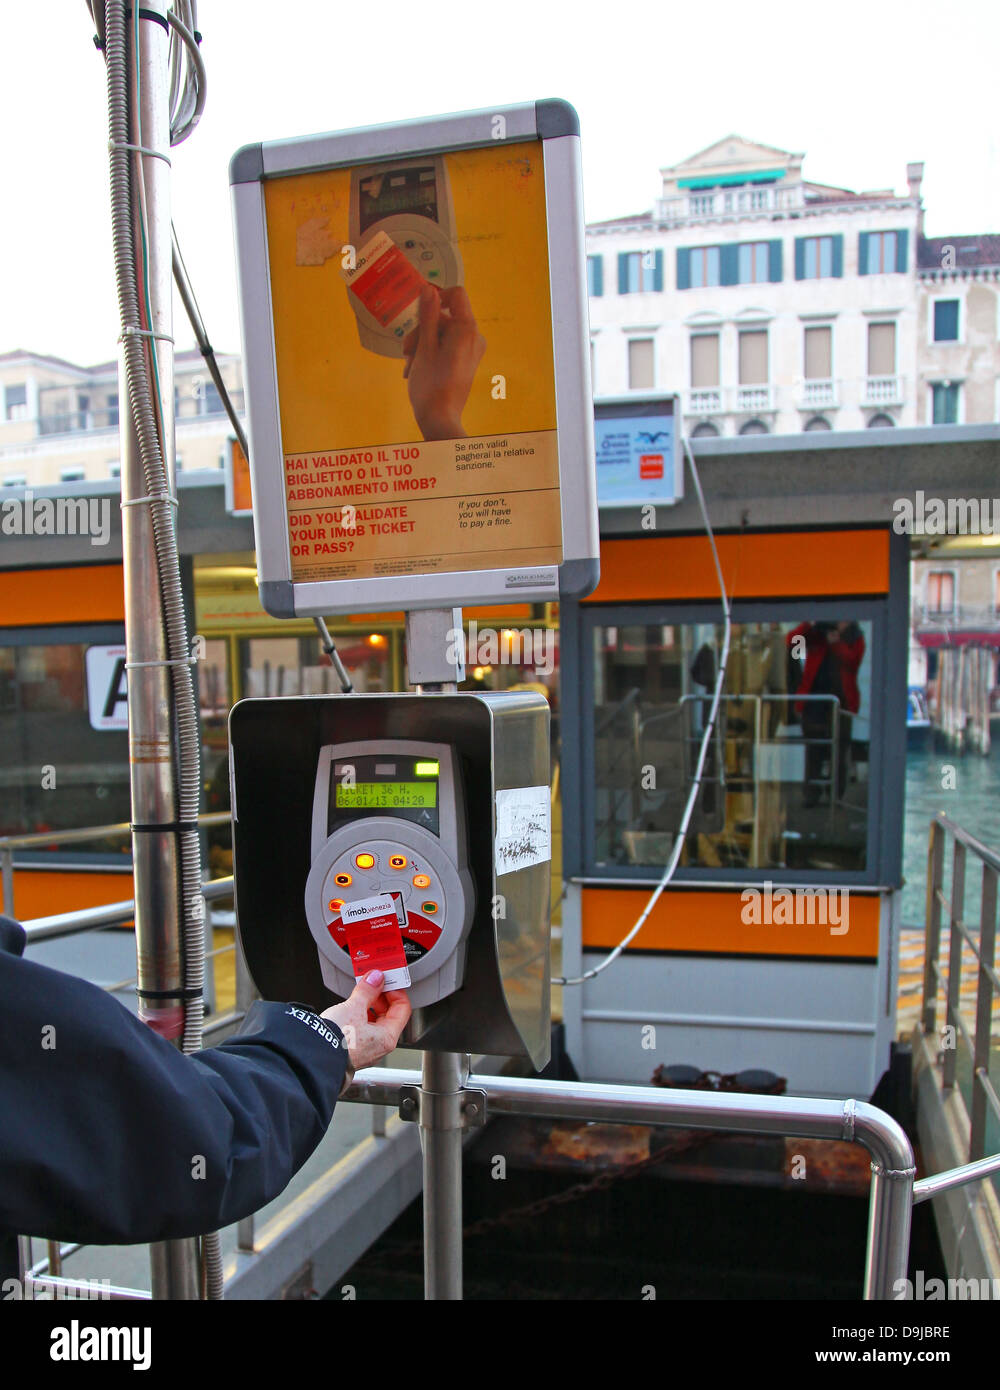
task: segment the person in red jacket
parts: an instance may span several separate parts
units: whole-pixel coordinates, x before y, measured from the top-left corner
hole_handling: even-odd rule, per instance
[[[836,798],[841,799],[846,791],[851,735],[852,717],[860,709],[860,693],[856,677],[865,653],[864,637],[859,625],[854,621],[824,622],[804,622],[789,633],[786,639],[791,655],[803,660],[802,674],[795,696],[827,696],[833,699],[796,699],[795,706],[807,744],[803,802],[807,808],[819,804],[824,765],[830,759],[830,781],[833,777],[834,699],[840,709],[836,727],[837,743]]]

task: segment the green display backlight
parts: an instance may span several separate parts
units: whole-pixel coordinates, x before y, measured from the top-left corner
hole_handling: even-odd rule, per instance
[[[437,761],[418,761],[415,765],[415,775],[420,776],[439,776],[440,766]]]
[[[354,785],[336,784],[335,804],[338,808],[351,809],[389,809],[434,808],[437,803],[437,784],[433,782],[422,783],[387,781],[378,783],[360,782]]]

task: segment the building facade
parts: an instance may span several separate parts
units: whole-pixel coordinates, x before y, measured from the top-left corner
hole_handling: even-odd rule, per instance
[[[87,368],[55,357],[20,350],[0,354],[0,488],[55,486],[115,477],[120,473],[118,364],[114,361]],[[177,352],[174,371],[175,449],[177,468],[187,472],[220,469],[231,426],[199,350]],[[241,360],[236,354],[217,355],[220,371],[239,411],[243,404]]]
[[[650,211],[588,227],[588,277],[595,396],[612,397],[643,389],[679,393],[685,426],[692,436],[937,424],[987,423],[1000,420],[1000,235],[923,236],[922,163],[908,164],[905,196],[888,189],[857,193],[804,180],[801,155],[730,136],[661,173],[661,194]]]

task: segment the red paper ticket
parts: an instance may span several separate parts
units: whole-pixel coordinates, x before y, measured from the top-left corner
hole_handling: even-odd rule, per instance
[[[381,970],[385,976],[384,989],[408,988],[411,984],[395,903],[389,893],[345,903],[341,910],[341,920],[346,930],[349,950],[356,978],[361,978],[373,969]]]
[[[384,328],[401,338],[417,326],[419,318],[419,296],[426,282],[410,262],[404,253],[384,231],[379,231],[361,248],[354,268],[344,268],[342,272],[349,288]]]

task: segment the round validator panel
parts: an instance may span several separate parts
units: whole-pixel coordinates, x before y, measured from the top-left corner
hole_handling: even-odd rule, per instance
[[[432,900],[439,904],[432,920],[441,933],[431,947],[409,966],[413,983],[433,973],[458,944],[469,911],[459,874],[436,837],[421,827],[390,818],[373,817],[337,830],[326,842],[314,861],[306,882],[305,901],[307,923],[320,951],[339,970],[353,976],[349,952],[334,939],[329,928],[335,916],[328,907],[331,900],[341,898],[349,902],[393,891],[403,891],[407,911],[421,915],[422,902]],[[403,854],[432,880],[432,889],[419,891],[410,885],[409,876],[389,867],[390,856]],[[345,865],[355,865],[353,882],[348,890],[336,884],[336,875],[344,871]],[[376,863],[363,874],[357,871],[356,858],[361,854],[371,854]]]

